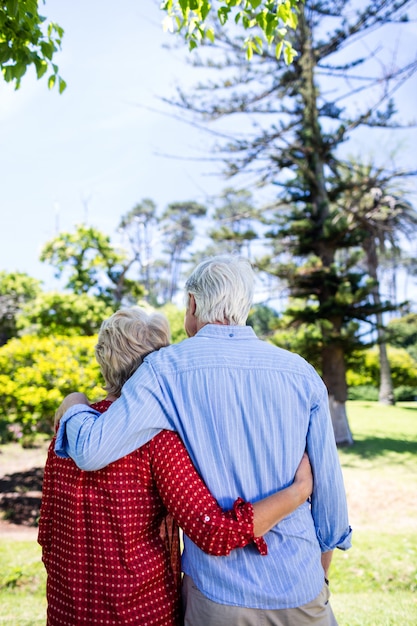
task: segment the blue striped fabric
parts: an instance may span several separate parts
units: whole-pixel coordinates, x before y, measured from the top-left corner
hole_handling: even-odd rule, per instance
[[[197,468],[222,507],[230,508],[238,495],[253,502],[291,483],[305,447],[309,455],[314,473],[314,490],[311,506],[306,503],[267,534],[268,556],[260,556],[252,545],[233,551],[229,557],[214,557],[206,555],[189,540],[184,541],[183,569],[207,597],[220,603],[268,609],[295,607],[310,601],[318,595],[323,585],[323,571],[320,560],[321,552],[336,548],[350,548],[350,535],[344,486],[329,412],[327,390],[314,369],[302,358],[258,339],[250,327],[206,325],[194,337],[150,355],[123,388],[122,395],[101,417],[84,405],[73,406],[64,416],[58,435],[56,452],[64,457],[68,452],[83,469],[98,469],[134,450],[164,428],[179,432]]]

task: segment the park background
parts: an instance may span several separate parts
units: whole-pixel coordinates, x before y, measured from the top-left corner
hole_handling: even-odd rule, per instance
[[[125,302],[161,307],[170,319],[174,342],[183,338],[181,284],[189,263],[211,243],[208,231],[219,230],[214,211],[229,205],[259,217],[274,194],[270,186],[258,189],[252,176],[240,177],[233,193],[223,194],[234,182],[221,176],[222,163],[213,158],[212,139],[200,123],[186,124],[184,116],[162,99],[173,99],[176,86],[189,89],[205,72],[188,66],[189,52],[162,30],[158,3],[127,0],[117,3],[47,1],[44,13],[65,28],[63,47],[56,60],[68,85],[62,96],[28,73],[17,92],[11,84],[0,83],[0,113],[3,148],[0,155],[3,176],[2,225],[0,232],[0,292],[6,341],[0,351],[2,394],[0,422],[2,484],[7,495],[2,499],[5,520],[13,530],[18,507],[10,505],[10,476],[18,475],[21,481],[17,493],[30,499],[33,485],[25,483],[22,473],[39,478],[40,459],[29,455],[33,468],[12,464],[17,450],[44,453],[45,441],[50,435],[53,410],[64,394],[76,388],[100,395],[100,381],[93,357],[94,338],[101,319],[122,302],[108,299],[108,277],[102,267],[87,294],[72,281],[71,256],[67,257],[58,278],[56,249],[76,247],[81,240],[109,245],[109,256],[130,242],[120,223],[139,204],[142,216],[156,209],[151,252],[173,245],[171,223],[177,228],[187,214],[196,216],[195,223],[186,222],[191,244],[181,252],[183,263],[171,268],[170,278],[153,282],[166,290],[163,298],[133,288]],[[380,381],[379,357],[374,314],[369,316],[373,326],[362,346],[346,358],[349,399],[345,406],[354,444],[340,449],[355,532],[354,550],[334,556],[334,606],[341,624],[413,624],[417,621],[416,510],[412,497],[417,475],[416,451],[417,337],[415,268],[415,222],[410,221],[395,243],[401,254],[390,264],[389,254],[379,268],[380,295],[398,305],[384,314],[384,323],[394,330],[387,343],[396,406],[377,404]],[[44,578],[34,539],[20,542],[5,530],[0,584],[4,600],[0,623],[42,624]],[[302,353],[319,368],[317,325],[301,334],[291,330],[286,313],[290,292],[283,281],[261,275],[252,322],[260,336]],[[384,130],[374,139],[370,131],[359,132],[340,148],[343,155],[363,155],[383,167],[415,169],[416,126]],[[415,54],[416,26],[413,22],[378,44],[385,62],[393,56],[398,61],[400,45]],[[395,95],[400,118],[413,121],[417,88],[415,72]],[[415,176],[407,178],[406,207],[414,209],[416,200]],[[242,238],[238,249],[255,257],[259,252],[256,241]],[[36,511],[19,522],[24,528],[36,524]],[[39,602],[39,618],[30,617],[33,597]],[[46,244],[55,241],[47,260],[39,261]],[[26,281],[25,275],[44,284]],[[236,132],[236,122],[231,123],[230,132]],[[366,273],[359,260],[356,268]],[[90,281],[92,271],[82,276]],[[209,216],[200,214],[208,206]]]

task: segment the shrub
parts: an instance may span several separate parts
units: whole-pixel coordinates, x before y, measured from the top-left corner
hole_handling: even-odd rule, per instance
[[[378,401],[378,397],[379,393],[377,388],[373,386],[369,385],[357,385],[359,386],[348,387],[348,400],[374,401]]]
[[[390,365],[393,385],[396,399],[400,400],[413,399],[417,394],[417,363],[405,349],[388,346],[387,352]],[[349,399],[365,399],[370,400],[374,398],[359,396],[353,397],[355,388],[361,388],[357,393],[359,394],[364,393],[364,388],[378,388],[380,380],[380,372],[379,355],[377,346],[367,350],[362,353],[358,353],[355,358],[355,368],[347,371],[347,381],[349,388]]]
[[[417,398],[417,387],[402,385],[394,389],[394,395],[395,401],[400,402],[415,401]]]
[[[171,343],[178,343],[187,337],[184,327],[184,319],[185,311],[184,309],[180,309],[172,303],[169,303],[164,305],[161,309],[156,309],[156,311],[159,311],[164,314],[167,318],[169,322],[171,331]]]
[[[94,347],[97,337],[57,337],[39,338],[31,336],[26,336],[20,339],[13,339],[0,348],[0,424],[0,435],[3,439],[18,438],[40,432],[52,433],[55,410],[67,394],[74,391],[83,391],[91,400],[103,396],[100,370],[94,356]]]

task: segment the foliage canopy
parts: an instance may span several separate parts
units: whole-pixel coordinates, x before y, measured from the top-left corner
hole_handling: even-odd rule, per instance
[[[46,18],[38,13],[38,0],[4,0],[0,5],[0,67],[5,81],[14,84],[16,89],[20,87],[22,78],[30,66],[34,66],[38,80],[49,72],[47,79],[49,89],[57,85],[60,94],[64,91],[67,83],[58,75],[58,67],[53,61],[55,53],[60,49],[64,32],[63,28],[54,22],[46,23]]]
[[[214,43],[217,33],[229,20],[243,27],[247,34],[243,44],[247,59],[251,59],[254,53],[262,54],[265,42],[268,46],[274,45],[274,54],[279,59],[283,53],[285,63],[290,65],[297,53],[287,36],[289,30],[293,30],[297,27],[298,19],[297,7],[304,0],[214,0],[210,2],[206,0],[163,0],[161,7],[167,14],[164,23],[164,29],[181,34],[188,43],[191,51],[200,44],[207,41]]]

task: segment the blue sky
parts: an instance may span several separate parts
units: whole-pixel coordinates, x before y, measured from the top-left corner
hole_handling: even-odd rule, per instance
[[[37,81],[32,73],[24,77],[21,89],[17,91],[0,81],[0,114],[1,134],[0,169],[2,177],[0,245],[0,270],[22,271],[45,281],[46,289],[54,286],[52,269],[38,261],[41,246],[59,230],[73,230],[74,225],[86,221],[112,236],[121,217],[143,198],[150,197],[162,208],[172,201],[193,199],[201,201],[227,185],[220,175],[212,175],[216,166],[193,160],[168,159],[162,154],[203,156],[210,138],[186,125],[158,113],[161,106],[158,97],[172,95],[176,83],[192,83],[184,58],[188,53],[185,46],[175,50],[164,48],[162,44],[173,41],[162,30],[163,14],[152,0],[48,0],[40,12],[65,27],[63,49],[56,59],[68,87],[63,95],[48,90],[44,80]],[[417,136],[416,129],[402,134],[402,161],[417,163],[415,148]],[[401,93],[400,102],[406,114],[415,114],[417,82],[414,76],[413,82]],[[388,134],[383,143],[373,148],[374,152],[390,150],[391,140]],[[366,136],[357,142],[355,152],[370,150]]]
[[[20,91],[0,82],[0,115],[1,133],[0,168],[2,177],[0,247],[0,270],[22,271],[46,281],[46,286],[53,287],[52,269],[38,262],[41,246],[59,230],[72,230],[74,225],[85,220],[109,234],[113,234],[120,218],[144,197],[153,198],[161,208],[171,201],[202,198],[224,183],[204,175],[202,166],[192,161],[180,161],[157,155],[162,153],[190,154],[199,143],[198,134],[185,125],[151,110],[162,108],[157,96],[172,94],[179,76],[186,74],[187,67],[183,59],[188,50],[168,50],[161,45],[173,41],[162,29],[163,14],[151,0],[121,0],[116,3],[108,0],[49,0],[40,12],[66,29],[62,49],[56,60],[68,86],[63,95],[48,89],[45,81],[36,81],[32,73],[25,76]]]

